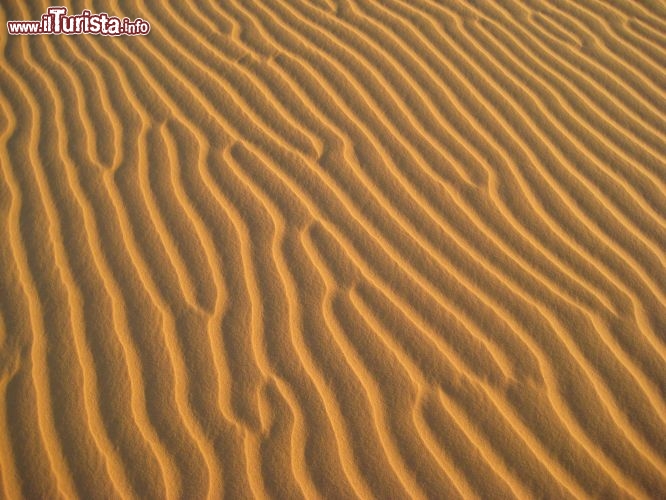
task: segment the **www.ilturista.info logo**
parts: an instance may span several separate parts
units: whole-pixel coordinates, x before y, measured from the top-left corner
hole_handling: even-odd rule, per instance
[[[122,18],[111,16],[104,12],[95,14],[88,10],[83,10],[81,14],[75,15],[67,15],[67,8],[63,6],[55,6],[47,8],[47,13],[43,14],[40,21],[7,21],[7,27],[10,35],[30,35],[63,34],[67,35],[84,34],[90,34],[107,36],[136,35],[147,35],[150,31],[150,23],[140,18],[131,21],[128,17]]]

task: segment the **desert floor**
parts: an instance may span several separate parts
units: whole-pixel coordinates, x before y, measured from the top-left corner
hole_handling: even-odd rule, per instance
[[[666,498],[666,3],[658,0],[204,0],[70,1],[69,14],[89,11],[149,21],[148,36],[9,36],[7,20],[38,20],[51,4],[45,1],[0,0],[0,498],[183,498],[433,498]]]

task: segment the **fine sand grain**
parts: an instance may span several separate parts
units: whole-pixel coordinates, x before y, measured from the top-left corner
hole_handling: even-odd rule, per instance
[[[659,0],[205,0],[73,1],[66,4],[71,15],[86,9],[151,22],[149,36],[9,36],[5,21],[37,19],[52,5],[44,1],[0,1],[0,499],[187,498],[433,498],[666,498],[666,4]]]

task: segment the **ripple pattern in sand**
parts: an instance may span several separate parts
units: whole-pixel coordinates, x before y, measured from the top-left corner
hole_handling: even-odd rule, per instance
[[[69,2],[70,13],[116,9],[114,15],[150,20],[149,37],[0,36],[0,490],[5,498],[661,498],[666,494],[666,11],[661,3],[632,1],[276,0],[93,2]],[[49,5],[42,1],[0,3],[1,20],[38,19]]]

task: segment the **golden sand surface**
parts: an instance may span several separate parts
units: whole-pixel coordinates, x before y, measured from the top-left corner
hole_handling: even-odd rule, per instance
[[[66,4],[71,14],[87,9],[151,22],[148,36],[9,36],[8,20],[39,19],[51,4],[43,0],[0,0],[0,497],[9,499],[184,498],[394,499],[409,498],[666,498],[666,3],[660,0],[201,0],[73,1]]]

